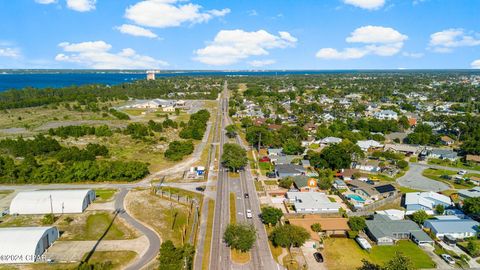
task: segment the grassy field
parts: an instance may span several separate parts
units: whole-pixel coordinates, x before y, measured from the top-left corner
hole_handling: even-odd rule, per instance
[[[215,201],[213,200],[209,200],[208,203],[208,212],[206,230],[205,240],[204,245],[203,254],[202,269],[205,270],[209,269],[209,263],[210,255],[212,240],[213,228]]]
[[[18,227],[37,226],[42,226],[42,221],[43,215],[20,215],[16,216],[8,215],[1,218],[0,219],[0,227]]]
[[[230,223],[235,224],[236,222],[236,197],[234,192],[231,192],[229,196],[230,218]]]
[[[0,129],[17,128],[24,128],[30,130],[37,128],[49,122],[66,121],[100,120],[110,120],[116,123],[120,121],[115,120],[117,119],[109,114],[104,115],[103,112],[97,112],[69,110],[62,106],[49,105],[51,106],[28,108],[10,109],[5,111],[0,114]],[[115,106],[120,104],[120,102],[110,102],[106,103],[99,103],[99,106]],[[75,103],[71,103],[73,106]]]
[[[130,251],[95,251],[88,261],[91,264],[96,263],[100,263],[109,261],[113,264],[111,270],[124,269],[126,265],[133,260],[138,256],[136,252]],[[84,258],[88,255],[85,254]]]
[[[255,187],[257,192],[258,191],[264,191],[264,187],[263,187],[261,182],[259,181],[254,181]]]
[[[61,238],[64,240],[97,240],[105,234],[103,240],[115,240],[132,239],[137,237],[137,233],[122,222],[118,217],[113,220],[114,214],[106,212],[98,212],[90,214],[86,214],[86,217],[75,217],[73,221],[69,222],[64,218],[57,221],[57,225],[63,233]]]
[[[159,195],[152,194],[150,190],[132,190],[127,194],[126,203],[128,210],[133,216],[152,227],[162,238],[164,240],[171,240],[176,245],[181,245],[184,239],[188,239],[191,230],[189,229],[193,218],[189,216],[189,207],[177,203],[173,200],[171,201],[166,198],[162,199]],[[145,204],[150,207],[145,208]]]
[[[95,192],[97,197],[95,201],[95,202],[100,203],[111,201],[113,198],[113,197],[117,191],[116,189],[96,189]]]
[[[449,167],[459,168],[469,170],[467,169],[475,170],[479,170],[480,172],[480,165],[477,165],[464,163],[461,161],[452,162],[447,160],[434,159],[430,159],[429,161],[428,159],[428,164],[434,164]]]
[[[377,264],[382,264],[390,260],[394,256],[396,252],[400,252],[411,260],[415,268],[434,268],[435,264],[428,255],[424,252],[415,244],[409,241],[399,241],[395,246],[374,246],[369,254],[366,250],[362,250],[354,240],[345,238],[329,238],[325,240],[325,248],[323,252],[328,269],[333,270],[354,269],[362,265],[361,260],[365,259]]]
[[[456,189],[465,189],[473,187],[475,185],[464,183],[466,184],[462,184],[456,183],[455,179],[449,180],[445,178],[447,177],[451,177],[457,174],[457,172],[455,171],[439,169],[432,168],[428,168],[423,171],[422,175],[429,178],[434,180],[443,182],[452,187]]]
[[[417,192],[420,190],[413,189],[411,188],[398,185],[396,185],[396,187],[400,192],[405,193],[413,192]]]

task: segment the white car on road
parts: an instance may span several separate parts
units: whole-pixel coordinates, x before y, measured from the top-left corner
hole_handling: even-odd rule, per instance
[[[441,254],[442,259],[443,259],[449,264],[455,264],[455,260],[448,254]]]
[[[253,218],[252,211],[249,209],[247,209],[246,212],[246,217],[249,219]]]

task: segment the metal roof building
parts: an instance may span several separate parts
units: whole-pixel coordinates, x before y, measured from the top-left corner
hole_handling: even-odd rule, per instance
[[[41,256],[45,251],[46,249],[52,245],[54,241],[58,239],[59,235],[58,229],[55,227],[11,227],[7,228],[0,228],[0,264],[25,263],[31,263],[37,261],[43,261]]]
[[[69,213],[82,213],[95,198],[96,196],[94,191],[90,189],[83,189],[81,190],[43,190],[19,192],[12,201],[10,205],[10,214],[47,214],[52,213],[56,214]]]

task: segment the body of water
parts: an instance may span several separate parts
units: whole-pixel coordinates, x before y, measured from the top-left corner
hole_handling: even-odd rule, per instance
[[[75,85],[95,84],[114,85],[146,78],[146,73],[143,71],[134,71],[130,72],[120,71],[114,71],[104,72],[96,71],[54,70],[43,71],[41,70],[0,70],[0,91],[12,89],[21,89],[26,87],[43,88],[58,88]],[[374,73],[383,72],[394,73],[417,72],[447,72],[445,71],[406,71],[390,70],[386,71],[376,70],[361,71],[349,70],[333,70],[329,71],[321,70],[291,70],[287,71],[176,71],[157,73],[156,78],[180,76],[275,76],[298,75],[338,74],[359,73]],[[461,71],[462,72],[468,73],[472,70]]]

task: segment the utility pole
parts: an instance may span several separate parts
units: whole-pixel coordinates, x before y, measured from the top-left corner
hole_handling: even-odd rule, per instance
[[[51,209],[51,213],[53,216],[53,204],[52,195],[50,194],[49,196]]]

